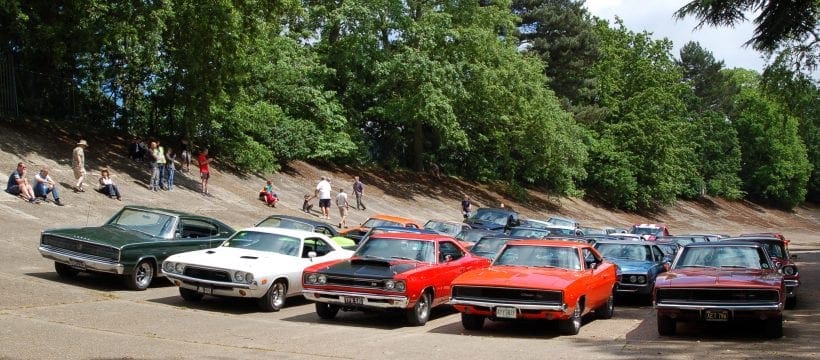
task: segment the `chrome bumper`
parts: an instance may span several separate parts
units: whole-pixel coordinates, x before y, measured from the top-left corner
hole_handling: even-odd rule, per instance
[[[705,304],[695,304],[673,303],[659,303],[655,302],[654,307],[659,310],[693,310],[700,311],[710,309],[720,309],[732,311],[778,311],[783,309],[783,303],[773,304],[743,305],[741,304],[723,304],[719,303]]]
[[[787,296],[793,296],[797,295],[795,293],[800,284],[799,280],[788,279],[790,280],[784,280],[784,284],[787,292]]]
[[[66,250],[48,246],[39,246],[38,250],[44,258],[50,259],[76,268],[80,270],[86,270],[123,275],[125,272],[125,266],[115,261]]]
[[[224,282],[202,279],[187,276],[175,273],[168,273],[163,268],[162,273],[171,280],[178,280],[184,283],[190,283],[208,285],[215,287],[231,288],[242,289],[255,290],[259,287],[255,282],[250,284],[229,282]]]
[[[368,293],[343,292],[335,291],[309,290],[303,290],[302,293],[307,300],[338,305],[344,307],[359,307],[368,308],[391,309],[406,309],[409,305],[409,299],[405,296],[400,296],[380,295]],[[363,301],[360,303],[353,303],[345,301],[345,297],[354,298],[359,298]]]
[[[532,304],[493,302],[475,300],[457,299],[452,298],[448,301],[450,305],[454,305],[475,306],[489,308],[491,309],[497,307],[510,307],[522,310],[558,311],[564,312],[567,308],[567,304],[554,305]]]

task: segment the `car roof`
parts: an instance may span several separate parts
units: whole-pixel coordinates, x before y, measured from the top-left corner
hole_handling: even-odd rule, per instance
[[[661,228],[666,227],[668,226],[664,223],[642,223],[638,224],[634,224],[633,227],[644,228]]]
[[[459,221],[449,220],[434,219],[430,219],[425,222],[425,225],[431,222],[435,222],[449,224],[461,226],[470,226],[467,224]]]
[[[723,241],[711,242],[698,242],[687,244],[686,243],[685,247],[712,247],[733,246],[743,246],[758,247],[762,247],[759,243],[748,241]]]
[[[257,223],[258,224],[268,219],[274,218],[278,218],[291,220],[304,223],[315,226],[328,226],[332,227],[332,225],[330,224],[313,219],[306,218],[287,215],[282,215],[276,214],[268,216]]]
[[[431,234],[437,234],[437,232],[432,230],[421,228],[417,228],[398,226],[378,226],[371,228],[371,231],[376,230],[380,230],[388,232],[410,233]]]
[[[371,219],[387,220],[389,221],[401,223],[410,223],[419,224],[419,222],[415,220],[408,218],[397,216],[385,214],[377,214],[369,217],[368,220]]]
[[[617,244],[621,245],[625,244],[634,245],[657,245],[656,242],[652,241],[646,241],[642,240],[638,241],[633,241],[613,240],[599,240],[601,241],[596,241],[595,245],[600,244]]]
[[[448,236],[443,235],[436,233],[407,233],[387,232],[369,236],[371,240],[375,238],[379,239],[402,240],[412,240],[433,241],[448,240],[458,242],[458,240]]]
[[[736,237],[724,238],[719,241],[722,242],[766,242],[782,244],[786,242],[782,239],[770,237],[745,236],[740,237]]]
[[[280,228],[266,227],[251,227],[238,230],[241,231],[248,231],[268,233],[288,236],[300,238],[313,237],[319,236],[328,237],[322,234],[310,231],[291,229]]]
[[[547,246],[570,247],[578,248],[585,247],[590,247],[590,245],[586,243],[572,241],[568,241],[564,239],[557,239],[550,238],[546,239],[532,239],[512,240],[507,243],[508,246],[512,245],[539,246]]]

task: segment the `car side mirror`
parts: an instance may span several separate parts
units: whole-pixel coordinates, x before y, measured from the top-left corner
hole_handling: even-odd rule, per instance
[[[665,271],[669,271],[671,268],[671,263],[669,262],[665,262],[663,265],[664,272]]]
[[[317,257],[317,253],[315,251],[311,251],[309,252],[308,253],[308,258],[312,260],[313,260],[313,258]]]

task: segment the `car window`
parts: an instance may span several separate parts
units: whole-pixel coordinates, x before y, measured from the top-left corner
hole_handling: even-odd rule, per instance
[[[312,251],[316,252],[316,256],[323,256],[333,251],[333,247],[326,242],[322,239],[318,238],[306,238],[304,242],[304,246],[302,252],[302,258],[309,258],[308,254]]]
[[[439,243],[439,262],[446,262],[446,258],[449,254],[452,260],[456,260],[460,258],[464,255],[463,251],[457,246],[453,243],[448,241],[444,241]]]
[[[654,261],[661,261],[664,255],[663,256],[663,251],[657,246],[652,246],[651,248],[654,258],[655,258]]]
[[[261,251],[273,252],[291,256],[299,257],[299,247],[302,239],[293,237],[263,232],[249,231],[239,231],[221,245],[223,247],[240,248]]]
[[[318,226],[313,230],[317,233],[320,233],[329,236],[333,236],[333,232],[328,228],[324,226]]]
[[[177,233],[179,238],[188,239],[215,236],[219,234],[219,227],[209,222],[199,219],[181,218]]]

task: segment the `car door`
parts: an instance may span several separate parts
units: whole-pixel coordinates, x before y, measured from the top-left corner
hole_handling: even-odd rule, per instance
[[[451,283],[455,278],[469,268],[469,265],[465,263],[470,258],[465,256],[465,251],[453,241],[446,240],[438,242],[438,252],[437,256],[438,268],[435,287],[437,303],[448,301],[451,291]]]
[[[587,308],[591,310],[598,307],[606,301],[609,296],[612,287],[611,285],[614,281],[614,277],[608,264],[603,263],[603,259],[597,252],[593,251],[591,247],[583,247],[582,252],[584,262],[585,270],[588,274],[587,279],[587,297],[589,301]]]

